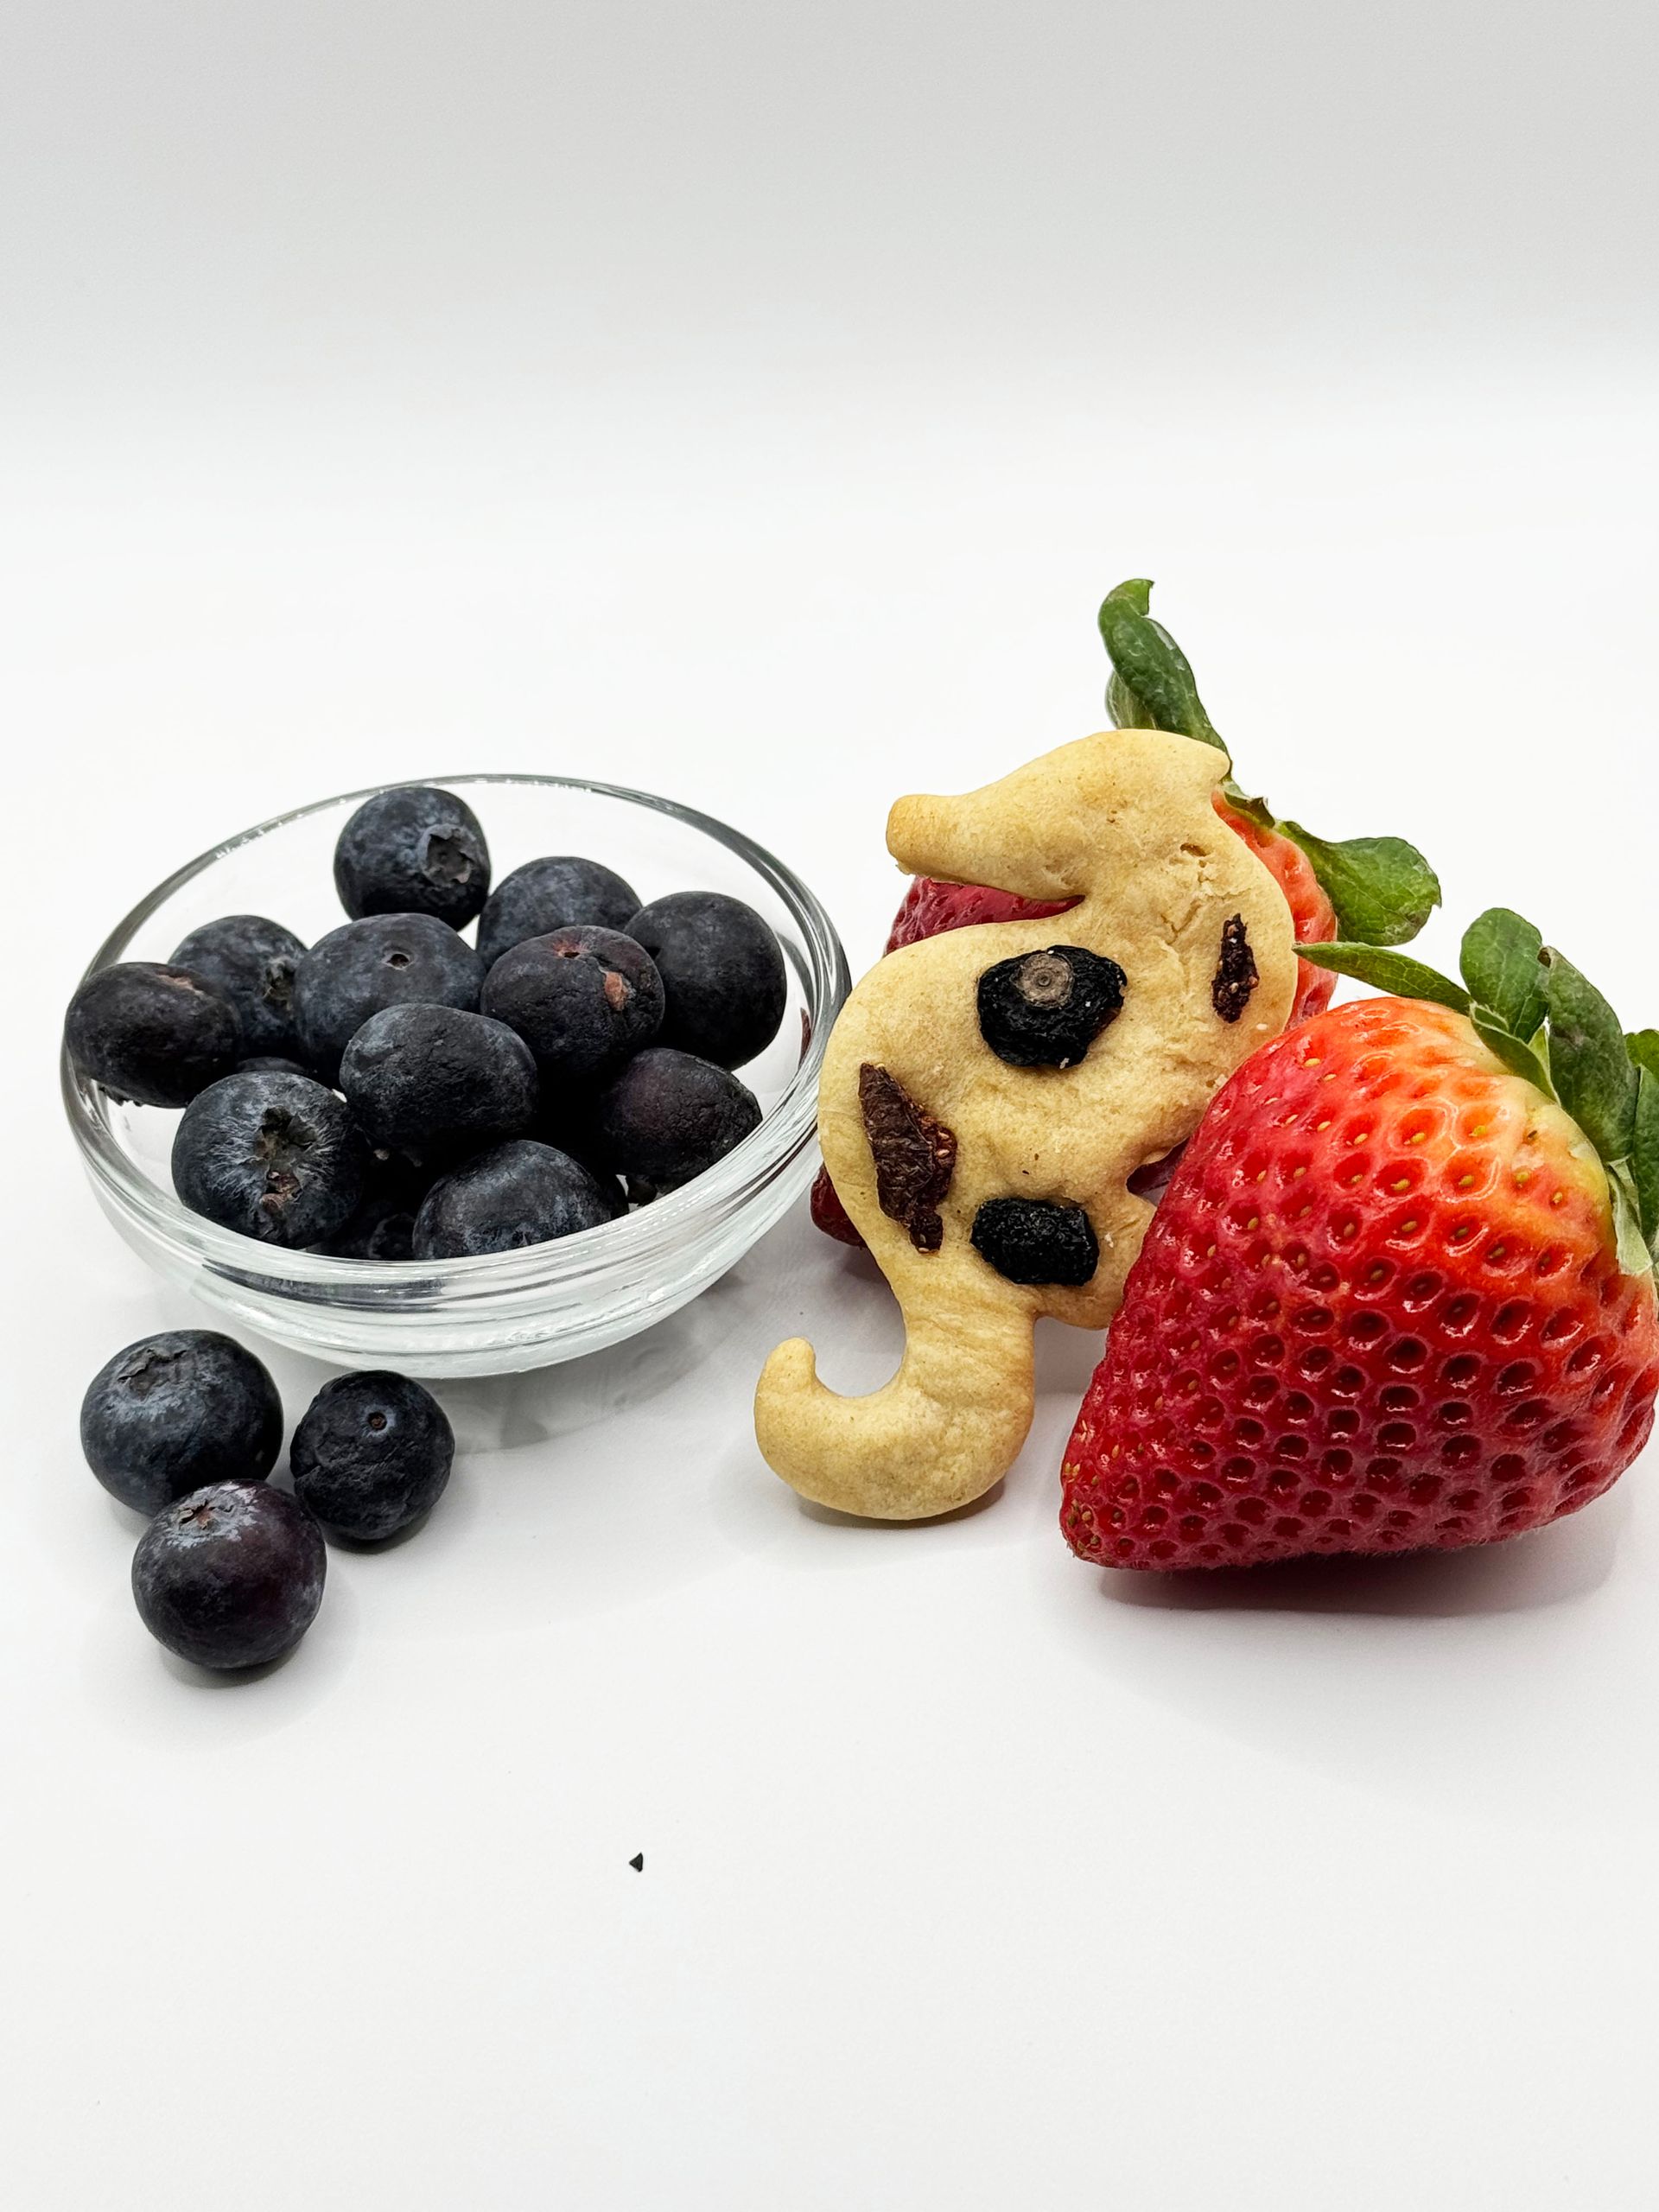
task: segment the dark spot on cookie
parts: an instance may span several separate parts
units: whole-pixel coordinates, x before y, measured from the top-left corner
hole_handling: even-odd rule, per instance
[[[980,1030],[990,1049],[1006,1063],[1018,1066],[1066,1068],[1083,1059],[1095,1040],[1122,1011],[1127,982],[1124,970],[1114,961],[1081,947],[1061,944],[1031,952],[997,963],[982,973],[977,983],[977,1008]]]
[[[1220,957],[1211,985],[1211,1001],[1217,1014],[1224,1020],[1234,1024],[1242,1017],[1259,982],[1259,974],[1242,914],[1235,914],[1224,924]]]
[[[988,1263],[1007,1280],[1024,1286],[1079,1287],[1091,1280],[1099,1262],[1099,1244],[1088,1215],[1081,1205],[1008,1197],[988,1200],[978,1209],[970,1236],[974,1248]]]
[[[867,1062],[860,1070],[859,1090],[861,1109],[876,1171],[878,1200],[884,1213],[904,1226],[917,1250],[938,1252],[943,1243],[943,1223],[938,1208],[950,1186],[958,1147],[954,1133],[920,1108],[887,1070]]]

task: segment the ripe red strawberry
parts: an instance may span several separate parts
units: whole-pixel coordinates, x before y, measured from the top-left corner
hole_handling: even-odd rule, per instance
[[[893,922],[884,950],[888,953],[932,937],[969,925],[1056,916],[1068,910],[1065,903],[1040,902],[989,887],[950,884],[927,876],[912,879]]]
[[[1546,955],[1550,1027],[1543,1059],[1531,1053],[1545,1011],[1535,931],[1498,910],[1475,927],[1514,924],[1535,948],[1503,972],[1464,956],[1471,985],[1508,1007],[1502,1015],[1400,956],[1338,948],[1332,964],[1427,982],[1471,1011],[1393,996],[1347,1003],[1274,1039],[1244,1064],[1211,1103],[1154,1217],[1065,1456],[1062,1530],[1082,1558],[1141,1569],[1251,1564],[1309,1554],[1456,1548],[1531,1530],[1603,1492],[1643,1448],[1659,1389],[1659,1318],[1642,1233],[1654,1234],[1659,1082],[1631,1065],[1606,1005],[1559,956]],[[1629,1147],[1611,1176],[1580,1126],[1542,1088],[1553,1084],[1605,1147]],[[1627,1192],[1643,1191],[1633,1258]]]

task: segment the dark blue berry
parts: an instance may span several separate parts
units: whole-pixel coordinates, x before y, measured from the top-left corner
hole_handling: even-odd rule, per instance
[[[428,1260],[519,1249],[609,1223],[614,1217],[614,1202],[591,1172],[566,1154],[530,1140],[518,1138],[478,1155],[435,1183],[421,1206],[413,1233],[413,1257]]]
[[[342,1226],[313,1249],[330,1256],[378,1261],[407,1261],[412,1257],[412,1227],[420,1205],[437,1176],[433,1167],[419,1165],[401,1154],[372,1153],[365,1189],[356,1210]]]
[[[353,917],[417,912],[432,914],[458,929],[480,912],[490,887],[490,858],[481,827],[468,805],[453,794],[430,787],[406,785],[379,792],[362,804],[345,823],[336,844],[334,868],[335,884],[346,912]]]
[[[484,970],[477,954],[448,924],[428,913],[380,914],[342,925],[317,941],[301,963],[296,987],[296,1013],[303,1052],[322,1078],[332,1083],[338,1073],[341,1055],[355,1032],[374,1014],[396,1004],[442,1004],[476,1012]]]
[[[643,945],[661,974],[666,1007],[659,1040],[729,1070],[754,1058],[778,1033],[786,1001],[786,971],[779,940],[760,913],[734,898],[709,891],[670,893],[638,912],[627,925],[627,933]]]
[[[175,1133],[170,1161],[175,1185],[181,1202],[196,1213],[249,1236],[286,1247],[308,1246],[331,1236],[349,1219],[364,1194],[370,1151],[342,1099],[311,1078],[278,1073],[242,1072],[231,1075],[199,1095],[187,1109]]]
[[[308,1064],[285,1055],[257,1055],[238,1060],[235,1072],[267,1072],[285,1073],[315,1079],[314,1073]]]
[[[615,871],[578,855],[538,857],[515,869],[495,886],[483,908],[478,929],[478,947],[486,969],[516,944],[574,923],[621,931],[640,905],[637,893]]]
[[[269,1473],[280,1451],[283,1424],[281,1400],[269,1372],[253,1355],[229,1337],[212,1331],[191,1330],[156,1334],[127,1345],[101,1369],[85,1393],[79,1421],[82,1449],[97,1479],[122,1503],[147,1516],[207,1484],[230,1479],[260,1482]]]
[[[594,1155],[609,1169],[627,1177],[631,1190],[642,1185],[655,1192],[670,1191],[702,1173],[754,1130],[762,1116],[755,1096],[737,1077],[720,1066],[673,1048],[652,1046],[637,1056],[594,1097],[588,1110],[588,1133]]]
[[[448,1484],[454,1439],[448,1419],[432,1395],[417,1382],[388,1371],[367,1371],[342,1376],[324,1385],[299,1423],[290,1446],[289,1462],[296,1496],[328,1532],[363,1542],[383,1541],[410,1525],[429,1510]]]
[[[207,1085],[231,1072],[242,1052],[238,1017],[229,1001],[205,979],[175,967],[149,963],[122,963],[97,970],[78,987],[67,1012],[64,1033],[68,1055],[78,1073],[123,1100],[163,1107],[184,1106]]]
[[[238,1014],[245,1056],[289,1056],[296,1052],[298,1041],[293,1018],[294,984],[305,945],[292,931],[263,916],[238,914],[209,922],[188,935],[172,954],[172,964],[201,976],[230,1001]]]
[[[1056,945],[1000,962],[982,973],[977,986],[978,1021],[984,1040],[1001,1060],[1014,1066],[1066,1068],[1084,1059],[1091,1044],[1122,1011],[1127,982],[1124,970],[1115,962],[1079,946]]]
[[[975,1249],[1004,1278],[1024,1286],[1079,1287],[1091,1281],[1099,1262],[1097,1238],[1086,1212],[1080,1205],[1007,1197],[986,1201],[977,1211],[969,1238]]]
[[[200,1489],[159,1511],[138,1543],[130,1573],[135,1600],[144,1625],[167,1649],[201,1667],[224,1671],[265,1664],[289,1653],[305,1634],[320,1606],[326,1573],[326,1546],[312,1516],[289,1495],[266,1484],[228,1481]]]
[[[589,1080],[610,1073],[656,1034],[663,1017],[663,988],[656,967],[636,942],[611,931],[574,925],[512,947],[489,970],[482,990],[482,1011],[509,1025],[528,1045],[543,1074],[566,1082]]]
[[[433,1156],[474,1147],[527,1131],[536,1117],[539,1088],[536,1064],[529,1048],[512,1027],[486,1016],[445,1006],[391,1007],[372,1016],[355,1033],[342,1058],[340,1083],[353,1113],[373,1146]]]

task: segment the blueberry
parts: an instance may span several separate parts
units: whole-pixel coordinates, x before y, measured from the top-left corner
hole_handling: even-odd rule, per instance
[[[737,899],[713,892],[683,892],[664,897],[639,911],[628,923],[628,933],[645,947],[661,973],[666,1004],[660,1041],[726,1068],[734,1068],[754,1058],[777,1034],[786,1003],[786,971],[778,938],[760,914]]]
[[[364,1542],[381,1541],[407,1527],[431,1508],[448,1484],[454,1439],[448,1419],[432,1395],[417,1382],[388,1371],[366,1371],[341,1376],[324,1385],[299,1423],[291,1444],[289,1459],[296,1494],[328,1532]]]
[[[518,1249],[601,1225],[614,1218],[614,1203],[591,1172],[565,1153],[530,1140],[518,1138],[476,1156],[433,1185],[416,1216],[413,1238],[414,1257],[427,1260]]]
[[[172,954],[172,963],[202,977],[232,1004],[240,1021],[244,1052],[248,1056],[292,1055],[298,1047],[293,1017],[294,982],[305,945],[292,931],[263,916],[239,914],[209,922],[187,936]]]
[[[539,1088],[536,1064],[524,1041],[505,1023],[449,1007],[417,1005],[388,1007],[372,1016],[354,1033],[341,1061],[340,1086],[359,1124],[376,1147],[439,1154],[481,1145],[527,1131],[537,1116]]]
[[[341,1055],[354,1033],[373,1014],[391,1005],[437,1003],[476,1012],[484,971],[477,955],[448,924],[429,914],[402,912],[376,916],[343,925],[317,941],[301,963],[296,987],[296,1014],[303,1052],[323,1079],[332,1082],[338,1073]]]
[[[203,1089],[231,1071],[241,1052],[240,1027],[233,1007],[206,980],[174,966],[137,962],[106,966],[82,981],[66,1012],[64,1035],[68,1055],[78,1073],[123,1100],[163,1107],[184,1106]]]
[[[713,1064],[671,1047],[652,1046],[633,1058],[594,1098],[588,1116],[594,1155],[610,1169],[658,1192],[671,1190],[703,1173],[759,1127],[762,1113],[754,1095],[734,1076]]]
[[[458,930],[480,912],[490,887],[490,858],[481,827],[468,805],[451,793],[430,787],[406,785],[381,791],[363,803],[345,823],[336,844],[334,866],[335,886],[346,912],[352,917],[418,912],[435,916]]]
[[[238,1071],[205,1090],[188,1108],[175,1133],[170,1161],[175,1189],[185,1205],[208,1219],[265,1242],[289,1247],[311,1245],[334,1234],[351,1216],[362,1196],[369,1165],[369,1149],[342,1099],[314,1079],[279,1073]]]
[[[226,1481],[204,1487],[160,1510],[140,1541],[132,1563],[132,1590],[140,1617],[152,1635],[175,1655],[207,1669],[226,1670],[261,1665],[283,1656],[300,1642],[319,1609],[326,1573],[326,1548],[316,1522],[292,1497],[262,1482]]]
[[[238,1060],[235,1072],[272,1072],[289,1074],[315,1079],[309,1065],[290,1057],[283,1055],[256,1055]]]
[[[1099,1262],[1098,1242],[1086,1211],[1078,1205],[1007,1196],[987,1201],[977,1211],[969,1237],[974,1248],[1004,1278],[1024,1286],[1079,1287],[1091,1280]]]
[[[655,966],[636,942],[611,931],[574,925],[526,941],[509,950],[490,969],[483,985],[483,1012],[507,1023],[527,1043],[543,1074],[568,1081],[584,1081],[610,1073],[656,1034],[663,1017],[663,987]]]
[[[372,1153],[365,1192],[355,1211],[342,1226],[312,1249],[329,1256],[375,1261],[409,1261],[412,1256],[412,1227],[420,1205],[435,1178],[435,1172],[397,1154]]]
[[[86,1391],[79,1420],[81,1447],[99,1482],[124,1503],[148,1516],[205,1484],[228,1479],[262,1481],[275,1464],[283,1437],[283,1410],[276,1388],[264,1366],[238,1343],[214,1331],[189,1330],[155,1334],[128,1345],[101,1369]]]
[[[573,855],[536,858],[512,872],[495,886],[483,908],[478,929],[478,948],[486,969],[515,944],[575,923],[622,931],[640,905],[637,893],[614,871],[586,858]]]
[[[1001,1060],[1014,1066],[1066,1068],[1083,1059],[1094,1041],[1122,1011],[1127,979],[1117,963],[1081,947],[1058,945],[1000,962],[982,972],[977,987],[978,1021],[984,1040]]]

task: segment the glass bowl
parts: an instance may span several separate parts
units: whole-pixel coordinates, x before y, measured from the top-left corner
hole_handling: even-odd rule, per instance
[[[509,1253],[429,1262],[358,1262],[265,1246],[190,1213],[175,1196],[168,1166],[177,1112],[118,1103],[61,1062],[62,1092],[71,1128],[100,1205],[123,1236],[153,1267],[234,1323],[325,1360],[434,1376],[502,1373],[556,1363],[618,1343],[673,1313],[733,1266],[806,1188],[814,1169],[817,1083],[827,1034],[849,986],[845,954],[829,916],[807,887],[777,859],[730,827],[661,797],[570,778],[467,774],[431,779],[466,798],[485,826],[496,880],[537,855],[581,852],[618,869],[648,901],[677,889],[715,889],[747,900],[776,931],[785,957],[789,995],[780,1032],[765,1052],[739,1071],[765,1110],[760,1127],[703,1176],[618,1221],[560,1240]],[[251,828],[181,868],[138,904],[97,951],[92,969],[125,958],[164,961],[188,931],[222,914],[264,912],[312,942],[343,919],[331,879],[333,849],[343,820],[369,793],[359,791],[321,802]]]

